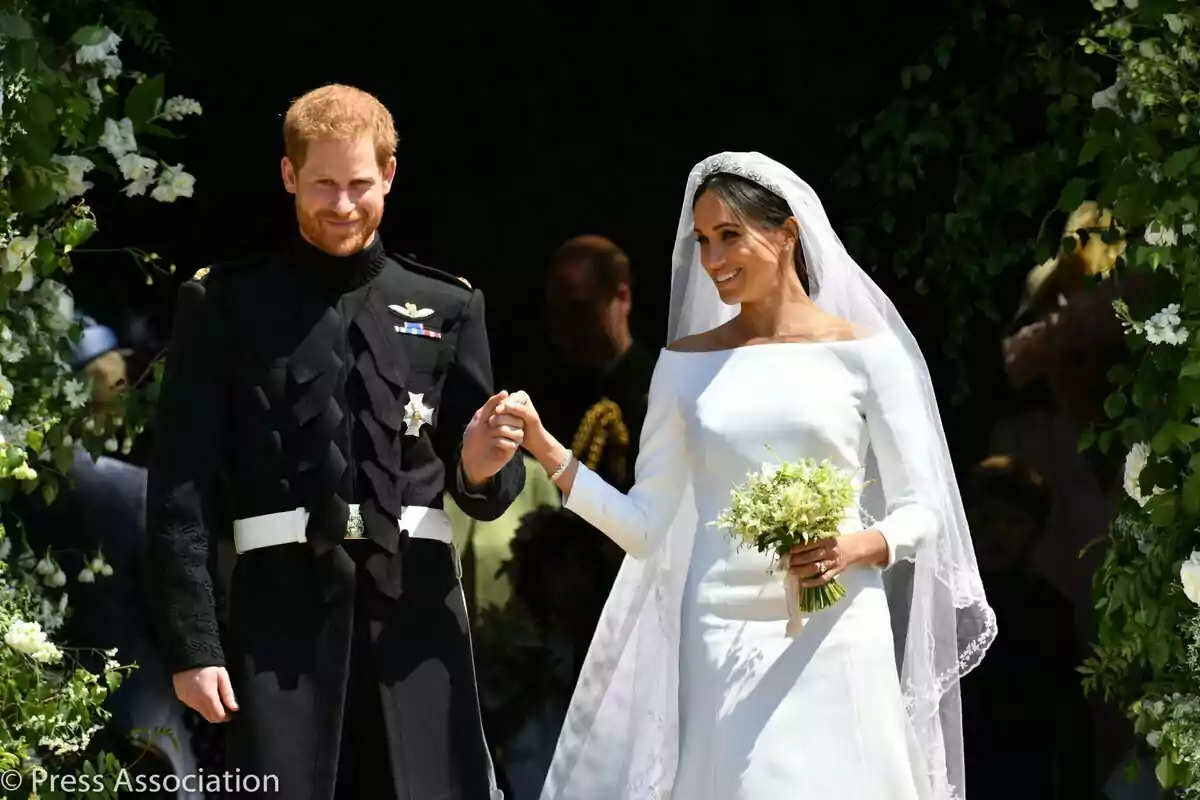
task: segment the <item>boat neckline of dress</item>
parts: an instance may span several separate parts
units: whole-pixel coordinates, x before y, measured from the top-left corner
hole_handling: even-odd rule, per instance
[[[771,341],[740,345],[729,348],[706,350],[673,350],[668,347],[662,348],[663,352],[684,355],[728,354],[743,350],[761,349],[770,347],[790,345],[812,346],[817,345],[839,345],[856,344],[869,342],[882,338],[885,334],[877,333],[869,336],[847,339],[813,340],[802,340],[804,339]]]

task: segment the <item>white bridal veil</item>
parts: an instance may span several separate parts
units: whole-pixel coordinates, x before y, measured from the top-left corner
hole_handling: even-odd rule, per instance
[[[966,796],[959,681],[979,663],[996,634],[995,618],[984,593],[928,370],[918,345],[891,302],[845,250],[814,191],[791,170],[759,153],[715,154],[694,167],[689,176],[674,251],[668,341],[708,330],[734,317],[738,308],[724,305],[701,267],[693,232],[692,205],[697,186],[709,175],[723,171],[750,179],[785,199],[798,222],[813,300],[826,311],[867,329],[890,332],[905,348],[925,397],[923,418],[910,420],[928,431],[928,447],[910,457],[920,460],[923,500],[938,517],[939,528],[910,561],[898,563],[885,572],[897,646],[897,664],[910,725],[911,760],[916,766],[922,800],[959,800]],[[604,609],[567,714],[541,800],[666,800],[670,798],[678,757],[678,677],[680,605],[698,517],[690,488],[658,550],[644,559],[626,558]],[[877,520],[886,516],[885,500],[877,489],[863,497],[866,515]],[[873,458],[869,460],[867,479],[879,486]]]

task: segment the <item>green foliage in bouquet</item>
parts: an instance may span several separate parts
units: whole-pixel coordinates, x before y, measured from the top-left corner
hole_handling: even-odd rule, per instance
[[[781,460],[775,464],[766,464],[756,473],[750,473],[745,481],[731,489],[731,505],[710,524],[727,531],[744,546],[752,546],[759,552],[771,552],[778,558],[785,558],[793,547],[840,535],[839,527],[856,498],[852,475],[833,466],[826,460],[819,463],[811,459],[792,462]],[[845,590],[835,578],[823,586],[800,589],[799,610],[806,613],[827,608],[845,596]]]

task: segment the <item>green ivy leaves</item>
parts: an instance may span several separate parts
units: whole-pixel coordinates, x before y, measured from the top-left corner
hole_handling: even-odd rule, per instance
[[[964,351],[969,341],[996,340],[1016,309],[1013,302],[998,303],[997,286],[1021,286],[1025,274],[1057,247],[1060,236],[1044,218],[1048,200],[1062,192],[1062,206],[1071,198],[1086,199],[1087,183],[1068,186],[1088,127],[1082,104],[1101,86],[1095,72],[1063,54],[1069,53],[1076,34],[1051,27],[1031,5],[1006,0],[996,3],[970,2],[962,19],[935,37],[920,62],[901,71],[901,93],[872,119],[847,129],[862,145],[839,168],[834,183],[863,206],[846,227],[846,244],[866,267],[885,266],[932,300],[942,324],[935,337],[959,370],[953,400],[961,403],[968,395]],[[950,68],[955,52],[995,54],[996,72],[984,76]],[[1030,108],[1041,108],[1044,135],[1033,141],[1014,127],[1013,119],[1029,116]],[[1035,252],[1039,237],[1046,239],[1044,253]]]
[[[157,112],[159,105],[163,100],[165,89],[165,81],[164,76],[160,74],[146,80],[132,88],[126,98],[124,109],[125,115],[132,121],[135,132],[141,133],[146,130],[147,125]]]
[[[6,11],[0,13],[0,31],[8,38],[19,42],[33,39],[33,30],[26,20],[12,13]]]
[[[106,27],[98,25],[92,25],[83,27],[76,31],[69,41],[77,46],[97,46],[104,42],[108,37],[110,32]]]
[[[1087,198],[1087,193],[1092,181],[1084,178],[1074,178],[1067,183],[1060,195],[1057,205],[1057,209],[1065,214],[1069,214],[1081,205]]]

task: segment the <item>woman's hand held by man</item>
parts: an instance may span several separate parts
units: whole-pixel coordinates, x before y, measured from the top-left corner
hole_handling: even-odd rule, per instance
[[[564,493],[569,494],[574,482],[576,463],[572,458],[566,470],[562,469],[563,464],[567,462],[570,452],[545,429],[529,395],[523,390],[514,393],[498,405],[492,424],[496,425],[505,424],[500,420],[515,418],[523,423],[524,435],[522,446],[551,475],[558,475],[554,482]]]

